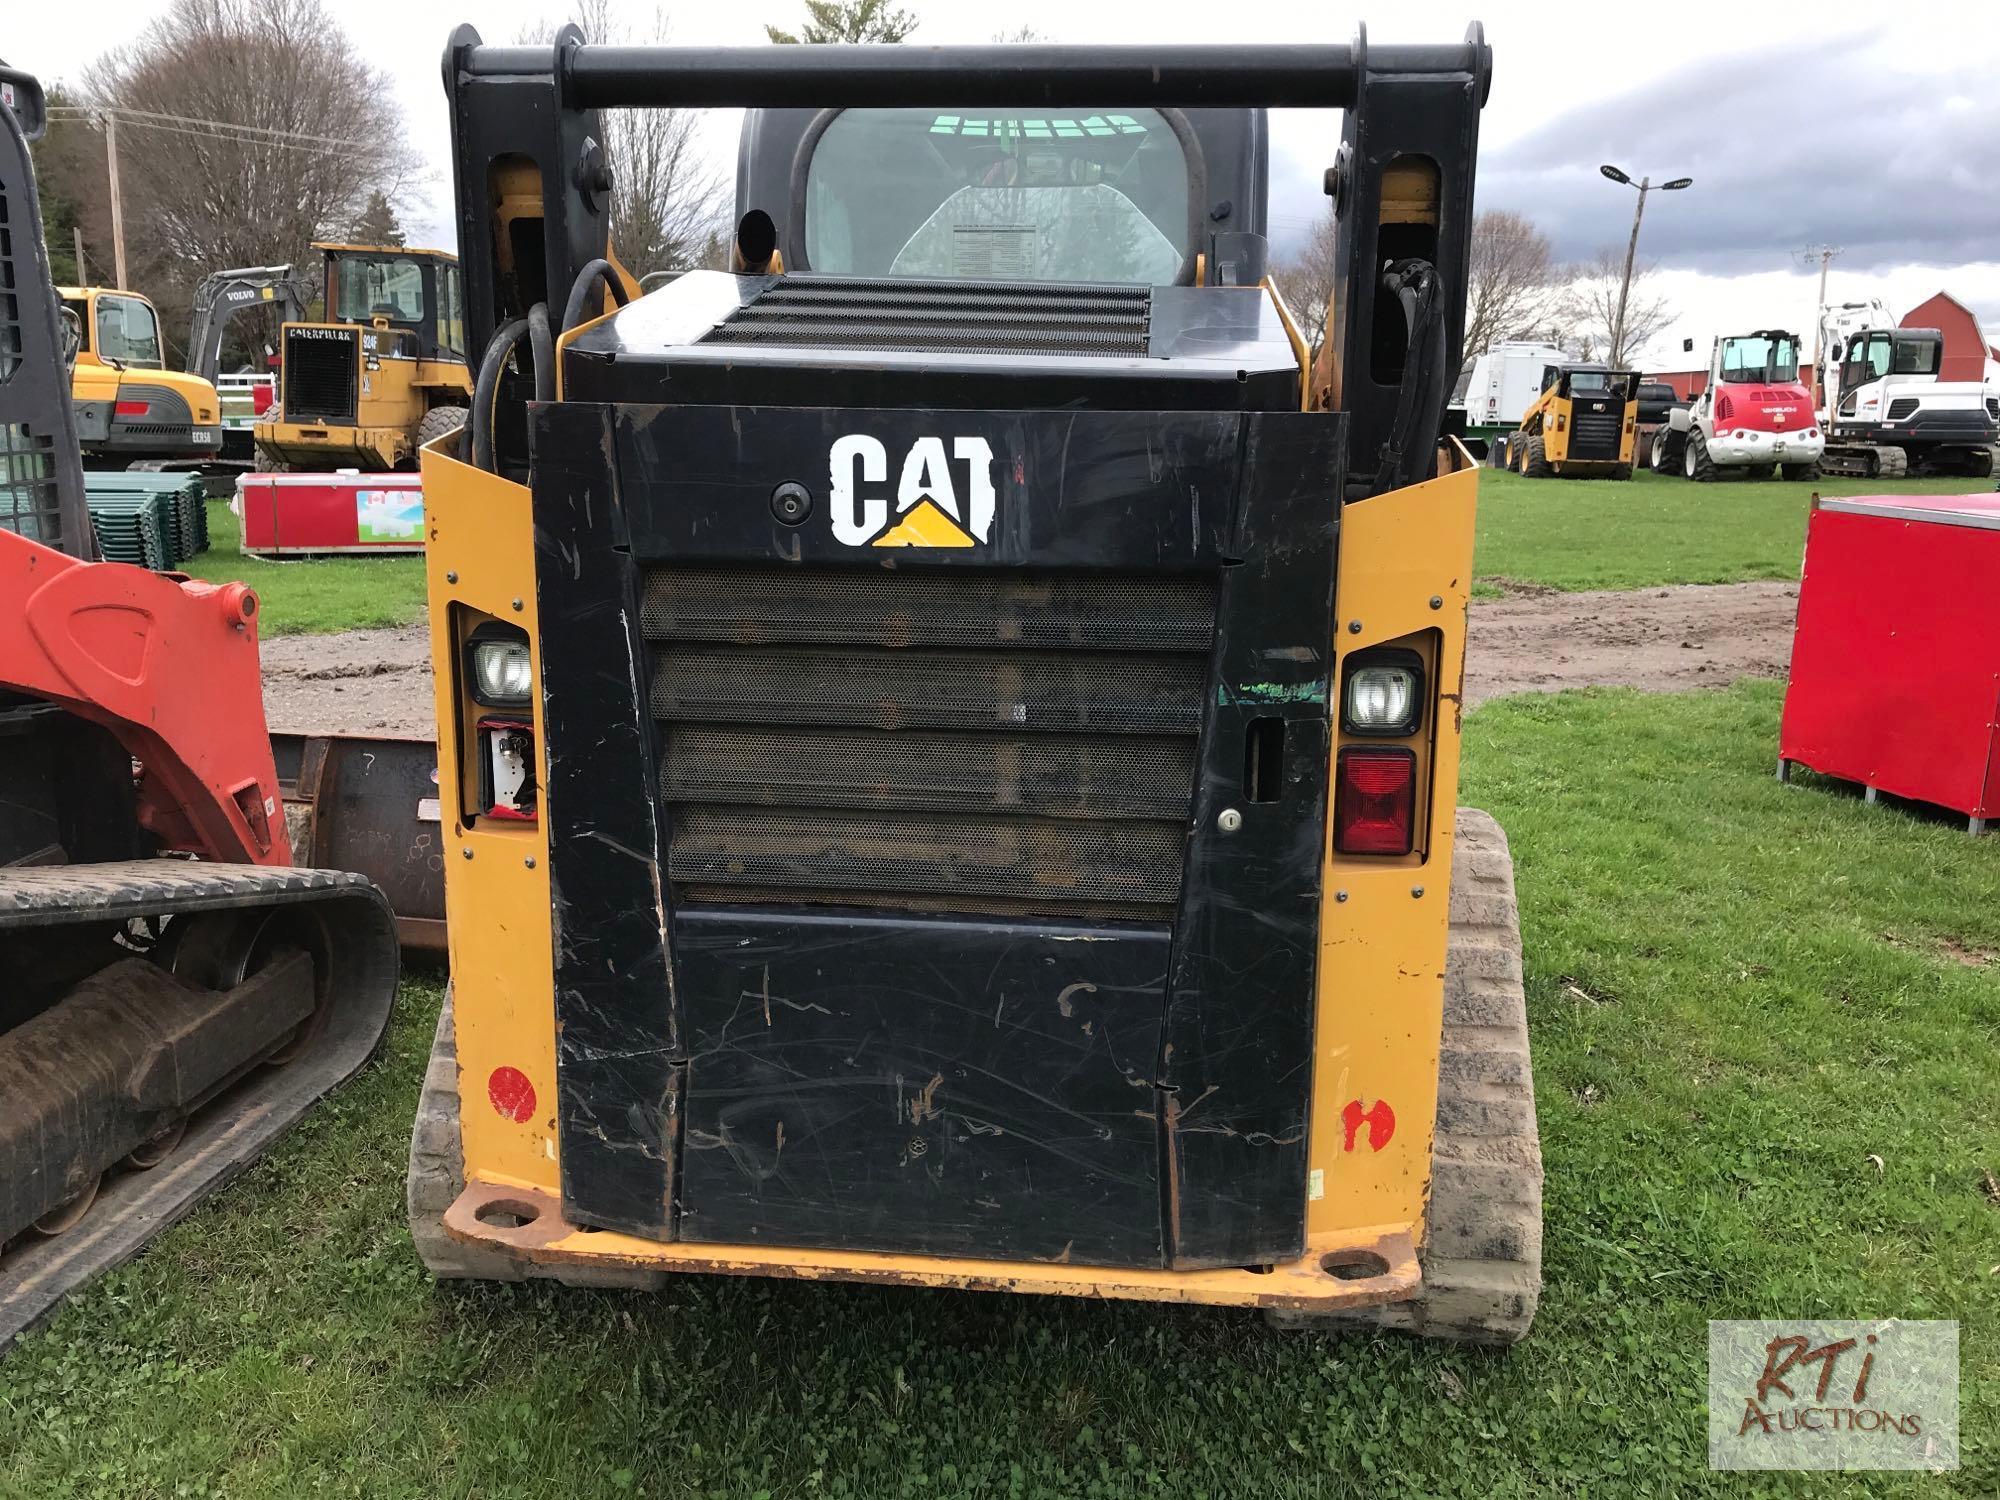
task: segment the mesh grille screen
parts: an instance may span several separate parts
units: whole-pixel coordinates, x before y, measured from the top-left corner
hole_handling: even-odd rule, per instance
[[[1178,893],[1215,603],[1208,581],[1001,574],[813,573],[675,568],[650,570],[642,605],[669,833],[668,866],[680,899],[1168,920]]]
[[[1595,413],[1578,409],[1573,412],[1571,451],[1575,457],[1615,458],[1620,450],[1623,425],[1623,410],[1622,406],[1612,411]]]
[[[1150,293],[1146,288],[1070,287],[951,282],[826,280],[794,275],[783,277],[703,337],[703,343],[763,344],[836,349],[935,350],[1142,357],[1147,354]]]
[[[288,330],[284,348],[282,409],[286,421],[321,419],[340,424],[353,422],[356,410],[356,333],[320,338],[321,330]]]

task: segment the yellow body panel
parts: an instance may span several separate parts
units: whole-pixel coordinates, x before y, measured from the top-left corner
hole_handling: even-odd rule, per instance
[[[1388,1221],[1410,1225],[1417,1241],[1428,1190],[1437,1091],[1454,820],[1457,802],[1464,647],[1470,592],[1478,467],[1458,448],[1456,472],[1343,509],[1336,596],[1340,613],[1335,682],[1348,654],[1429,631],[1436,633],[1431,675],[1434,708],[1424,852],[1401,858],[1328,856],[1323,898],[1309,1160],[1308,1234],[1315,1236]],[[1394,1118],[1386,1140],[1376,1145],[1384,1103]]]
[[[436,451],[421,455],[426,520],[428,588],[438,732],[441,837],[446,836],[446,911],[461,1080],[461,1122],[468,1176],[557,1192],[552,924],[546,837],[542,825],[477,821],[467,827],[458,790],[461,782],[456,612],[474,611],[524,628],[540,681],[530,491]],[[500,1112],[488,1098],[493,1074],[504,1067],[519,1071],[532,1089],[537,1108],[523,1122]],[[545,743],[540,692],[532,699],[536,742]]]

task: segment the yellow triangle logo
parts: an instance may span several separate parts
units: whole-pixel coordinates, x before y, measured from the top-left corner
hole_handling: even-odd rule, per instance
[[[922,500],[896,525],[874,540],[871,545],[877,547],[899,547],[962,548],[976,545],[974,540],[929,499]]]

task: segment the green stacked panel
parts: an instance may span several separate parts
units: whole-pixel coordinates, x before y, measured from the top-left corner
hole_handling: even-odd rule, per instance
[[[159,571],[173,571],[208,546],[204,483],[199,475],[124,471],[86,475],[87,501],[101,549],[107,559],[135,564]]]

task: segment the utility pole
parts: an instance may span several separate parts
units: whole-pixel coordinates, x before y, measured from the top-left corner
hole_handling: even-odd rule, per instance
[[[73,243],[76,271],[76,281],[78,285],[88,285],[89,281],[85,258],[83,237],[80,226],[73,224]]]
[[[110,204],[113,238],[115,286],[122,291],[127,288],[127,262],[123,229],[118,157],[117,114],[115,110],[107,110],[105,115]]]
[[[1625,362],[1626,315],[1646,194],[1654,188],[1647,176],[1636,183],[1616,165],[1600,165],[1600,174],[1614,182],[1635,188],[1638,197],[1610,339],[1610,346],[1607,352],[1607,363],[1618,367]],[[1692,185],[1692,178],[1682,177],[1659,184],[1659,190],[1666,191],[1682,190]]]
[[[1842,252],[1842,247],[1822,244],[1805,247],[1800,253],[1802,260],[1809,265],[1816,259],[1819,265],[1819,284],[1814,319],[1815,324],[1814,365],[1817,374],[1821,358],[1820,335],[1819,327],[1826,304],[1826,291],[1830,262]]]

